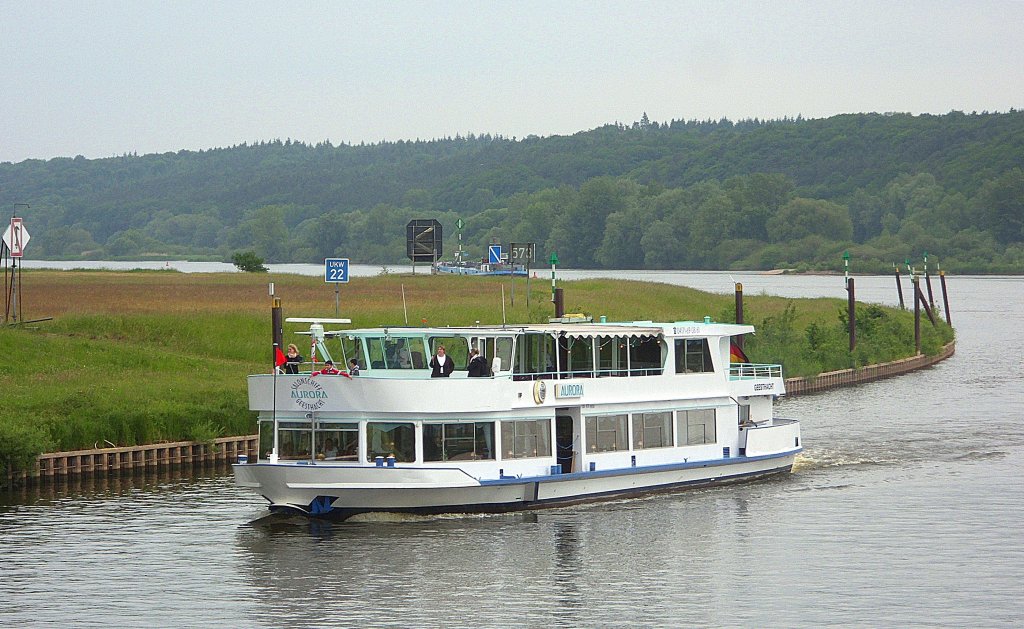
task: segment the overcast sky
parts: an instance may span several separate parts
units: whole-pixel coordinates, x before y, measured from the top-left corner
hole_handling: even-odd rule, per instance
[[[802,116],[812,118],[855,112],[1007,111],[1024,107],[1024,1],[742,2],[558,2],[413,2],[81,1],[0,0],[0,161],[82,155],[91,158],[217,147],[277,138],[354,143],[488,133],[512,136],[568,134],[614,122],[633,122],[646,112],[652,120]]]

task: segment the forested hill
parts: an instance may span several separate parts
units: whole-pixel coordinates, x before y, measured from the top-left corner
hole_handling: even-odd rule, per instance
[[[609,125],[570,136],[505,138],[487,135],[354,146],[277,141],[212,150],[89,160],[81,157],[0,164],[0,207],[19,207],[33,238],[28,253],[33,258],[226,257],[246,248],[273,262],[315,262],[339,254],[360,263],[396,263],[404,260],[404,225],[412,218],[440,219],[450,251],[457,216],[467,222],[462,241],[479,256],[490,239],[536,242],[545,257],[554,250],[566,266],[628,268],[836,268],[842,251],[849,250],[860,270],[886,270],[893,263],[928,252],[950,270],[1024,272],[1024,111],[1003,113],[927,115],[853,114],[815,120],[677,121]]]

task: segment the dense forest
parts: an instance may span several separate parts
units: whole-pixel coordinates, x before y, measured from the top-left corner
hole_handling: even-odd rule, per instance
[[[437,218],[445,228],[445,254],[454,251],[457,217],[465,220],[462,242],[472,256],[483,255],[487,242],[535,242],[541,262],[556,250],[562,265],[574,268],[733,269],[841,270],[843,251],[849,251],[854,271],[883,272],[910,258],[916,265],[925,251],[947,271],[1024,273],[1024,111],[1005,113],[950,113],[945,115],[853,114],[817,119],[683,121],[613,124],[567,136],[512,138],[487,135],[355,145],[274,140],[219,149],[99,159],[59,158],[0,164],[0,207],[17,210],[33,237],[26,255],[38,259],[229,259],[233,253],[249,249],[269,262],[320,262],[326,257],[350,257],[354,262],[387,265],[405,261],[405,223],[414,218]]]

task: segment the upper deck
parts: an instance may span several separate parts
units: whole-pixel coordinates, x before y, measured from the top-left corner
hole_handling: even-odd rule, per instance
[[[326,331],[315,322],[309,333],[320,362],[329,357],[340,367],[354,357],[361,368],[359,376],[312,375],[306,365],[306,373],[249,376],[250,409],[278,413],[313,413],[355,417],[447,416],[520,413],[523,417],[550,414],[552,407],[653,403],[674,400],[703,400],[784,394],[780,365],[729,364],[731,336],[753,332],[752,326],[705,322],[554,323],[513,326],[486,326],[455,328],[417,328],[403,327]],[[449,378],[431,378],[429,359],[442,344],[456,369]],[[471,349],[477,349],[486,360],[486,376],[469,378],[467,368]]]

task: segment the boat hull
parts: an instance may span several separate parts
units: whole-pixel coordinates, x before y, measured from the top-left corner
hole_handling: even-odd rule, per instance
[[[237,484],[259,491],[269,502],[271,512],[293,513],[333,520],[344,520],[358,514],[374,512],[427,514],[504,512],[545,508],[754,480],[790,472],[798,449],[784,454],[756,457],[739,457],[720,460],[636,468],[485,481],[476,481],[458,469],[405,468],[405,474],[389,478],[403,468],[358,468],[257,464],[235,465]],[[368,478],[365,472],[376,471],[376,480],[365,482],[353,479],[353,471],[361,471],[356,477]]]

